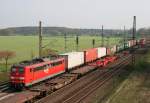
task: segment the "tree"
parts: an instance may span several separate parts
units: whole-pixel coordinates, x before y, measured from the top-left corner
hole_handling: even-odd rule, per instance
[[[16,53],[12,51],[0,51],[0,58],[5,60],[6,72],[7,70],[8,64],[8,60],[14,57],[15,57]]]

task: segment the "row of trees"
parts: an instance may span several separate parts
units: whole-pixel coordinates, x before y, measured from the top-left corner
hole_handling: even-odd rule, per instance
[[[12,51],[0,51],[0,58],[1,62],[3,60],[5,60],[5,66],[7,72],[8,64],[8,60],[16,56],[16,53]]]

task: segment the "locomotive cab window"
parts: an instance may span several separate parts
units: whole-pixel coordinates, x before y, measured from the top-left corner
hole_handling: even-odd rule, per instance
[[[11,72],[16,72],[17,69],[13,67],[12,69],[11,67]]]
[[[62,64],[62,61],[60,61],[52,63],[52,66],[56,66]]]
[[[24,68],[19,67],[18,70],[18,71],[20,74],[24,73]]]

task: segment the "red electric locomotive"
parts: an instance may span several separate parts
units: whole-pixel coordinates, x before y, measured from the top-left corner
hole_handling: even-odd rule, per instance
[[[34,59],[31,61],[25,61],[20,63],[16,65],[13,65],[11,68],[11,74],[10,78],[11,86],[13,86],[13,87],[18,89],[19,88],[27,87],[37,83],[44,80],[48,79],[57,75],[65,72],[65,62],[64,58],[59,58],[51,60],[46,58],[42,58],[38,59]]]

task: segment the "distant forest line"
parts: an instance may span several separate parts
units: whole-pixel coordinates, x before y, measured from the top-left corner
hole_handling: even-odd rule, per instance
[[[61,36],[65,34],[65,33],[69,35],[89,35],[94,36],[99,35],[103,32],[102,31],[101,29],[76,29],[72,28],[60,27],[43,27],[42,29],[42,33],[47,36]],[[28,36],[38,35],[38,27],[11,27],[13,28],[0,29],[0,36],[13,36],[17,35]],[[118,36],[124,34],[124,30],[116,29],[104,29],[104,35],[108,36],[109,35],[114,36]],[[144,34],[149,35],[150,33],[150,28],[142,28],[137,30],[137,34]],[[132,33],[132,29],[128,30],[126,30],[126,34],[131,35]]]

